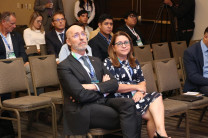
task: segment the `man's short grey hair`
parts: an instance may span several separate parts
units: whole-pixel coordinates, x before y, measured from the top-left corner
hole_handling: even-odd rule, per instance
[[[10,16],[12,15],[12,16],[16,17],[15,13],[14,12],[4,11],[6,12],[2,12],[0,15],[0,21],[1,23],[3,19],[4,20],[8,21]]]

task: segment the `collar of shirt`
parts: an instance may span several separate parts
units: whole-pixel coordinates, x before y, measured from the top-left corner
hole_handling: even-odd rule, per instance
[[[77,53],[75,53],[71,51],[73,57],[79,61],[80,62],[81,61],[82,62],[81,56],[82,57],[83,56],[87,56],[86,51],[84,55],[81,55]]]
[[[200,42],[203,55],[208,51],[208,48],[204,43],[202,39],[201,42]]]
[[[109,33],[109,38],[107,39],[103,34],[99,32],[99,33],[108,44],[110,44],[112,37]]]
[[[139,36],[134,29],[135,28],[131,29],[128,25],[126,25],[129,30],[137,37],[139,37]]]
[[[61,33],[65,34],[65,28],[62,32],[58,32],[55,30],[56,33],[60,41],[61,43],[62,41],[62,40],[59,34],[63,34]]]
[[[13,52],[13,46],[11,38],[11,34],[9,32],[5,37],[1,32],[1,35],[3,42],[5,46],[6,52]],[[8,48],[10,47],[10,49]],[[9,47],[8,46],[9,44]]]

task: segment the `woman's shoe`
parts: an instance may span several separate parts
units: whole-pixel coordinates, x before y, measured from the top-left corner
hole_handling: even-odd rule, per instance
[[[171,137],[161,136],[160,135],[156,130],[157,138],[169,138]]]

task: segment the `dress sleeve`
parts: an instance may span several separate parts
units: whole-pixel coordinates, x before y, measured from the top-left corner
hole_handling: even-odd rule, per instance
[[[24,43],[25,41],[26,46],[29,45],[31,45],[31,38],[30,40],[31,37],[29,29],[25,29],[23,33]]]
[[[88,24],[94,19],[95,15],[95,10],[94,1],[92,4],[93,11],[92,9],[91,14],[88,20]]]
[[[136,61],[136,65],[137,64],[135,69],[132,70],[137,72],[135,73],[137,74],[136,77],[136,82],[139,83],[143,81],[145,81],[141,67],[138,61]]]
[[[115,70],[109,58],[106,58],[104,61],[104,65],[107,69],[107,71],[108,69],[110,73],[114,76],[115,76]]]
[[[75,2],[74,11],[74,15],[77,20],[78,20],[78,16],[77,15],[80,10],[81,10],[79,6],[79,1],[77,1]]]

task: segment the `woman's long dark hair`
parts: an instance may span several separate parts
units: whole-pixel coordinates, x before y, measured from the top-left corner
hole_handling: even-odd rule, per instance
[[[84,0],[83,0],[79,0],[80,2],[79,7],[85,10],[87,10],[84,8],[85,2]],[[91,12],[93,10],[92,1],[93,0],[87,0],[87,3],[89,3],[91,7]]]

